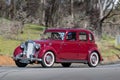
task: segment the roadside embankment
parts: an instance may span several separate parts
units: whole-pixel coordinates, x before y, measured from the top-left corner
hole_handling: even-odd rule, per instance
[[[14,61],[13,60],[10,56],[2,55],[0,55],[0,66],[4,65],[8,66],[6,65],[15,65]]]
[[[14,66],[15,64],[12,58],[10,57],[12,56],[0,55],[0,66]],[[115,63],[119,61],[120,61],[120,55],[116,55],[114,56],[104,57],[103,59],[105,60],[100,63],[102,64],[110,64]]]

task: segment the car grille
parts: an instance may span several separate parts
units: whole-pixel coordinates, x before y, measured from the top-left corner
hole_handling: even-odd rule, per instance
[[[34,53],[35,53],[35,49],[34,44],[33,42],[27,42],[25,43],[25,47],[23,52],[24,56],[25,54],[27,58],[29,58],[33,57]]]

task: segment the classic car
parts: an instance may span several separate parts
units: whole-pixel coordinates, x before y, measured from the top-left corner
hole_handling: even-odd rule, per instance
[[[24,42],[15,49],[13,54],[13,58],[15,62],[18,67],[25,67],[29,64],[33,64],[34,63],[43,65],[41,66],[44,67],[52,67],[54,63],[62,63],[60,64],[64,67],[71,67],[69,66],[73,63],[83,63],[88,64],[89,67],[95,67],[103,60],[101,55],[95,42],[95,39],[93,33],[91,31],[84,29],[62,29],[58,28],[60,29],[46,29],[43,35],[42,35],[40,40],[28,40]]]

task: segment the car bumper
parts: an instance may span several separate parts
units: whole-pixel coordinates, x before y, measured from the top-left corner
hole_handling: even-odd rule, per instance
[[[22,63],[27,63],[28,64],[35,61],[41,62],[43,60],[39,58],[29,58],[17,57],[12,57],[14,61],[18,61]]]

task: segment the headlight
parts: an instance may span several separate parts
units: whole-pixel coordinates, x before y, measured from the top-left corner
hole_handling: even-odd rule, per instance
[[[23,48],[25,48],[25,43],[21,43],[20,47]]]
[[[38,50],[40,48],[40,44],[35,44],[35,48]]]

